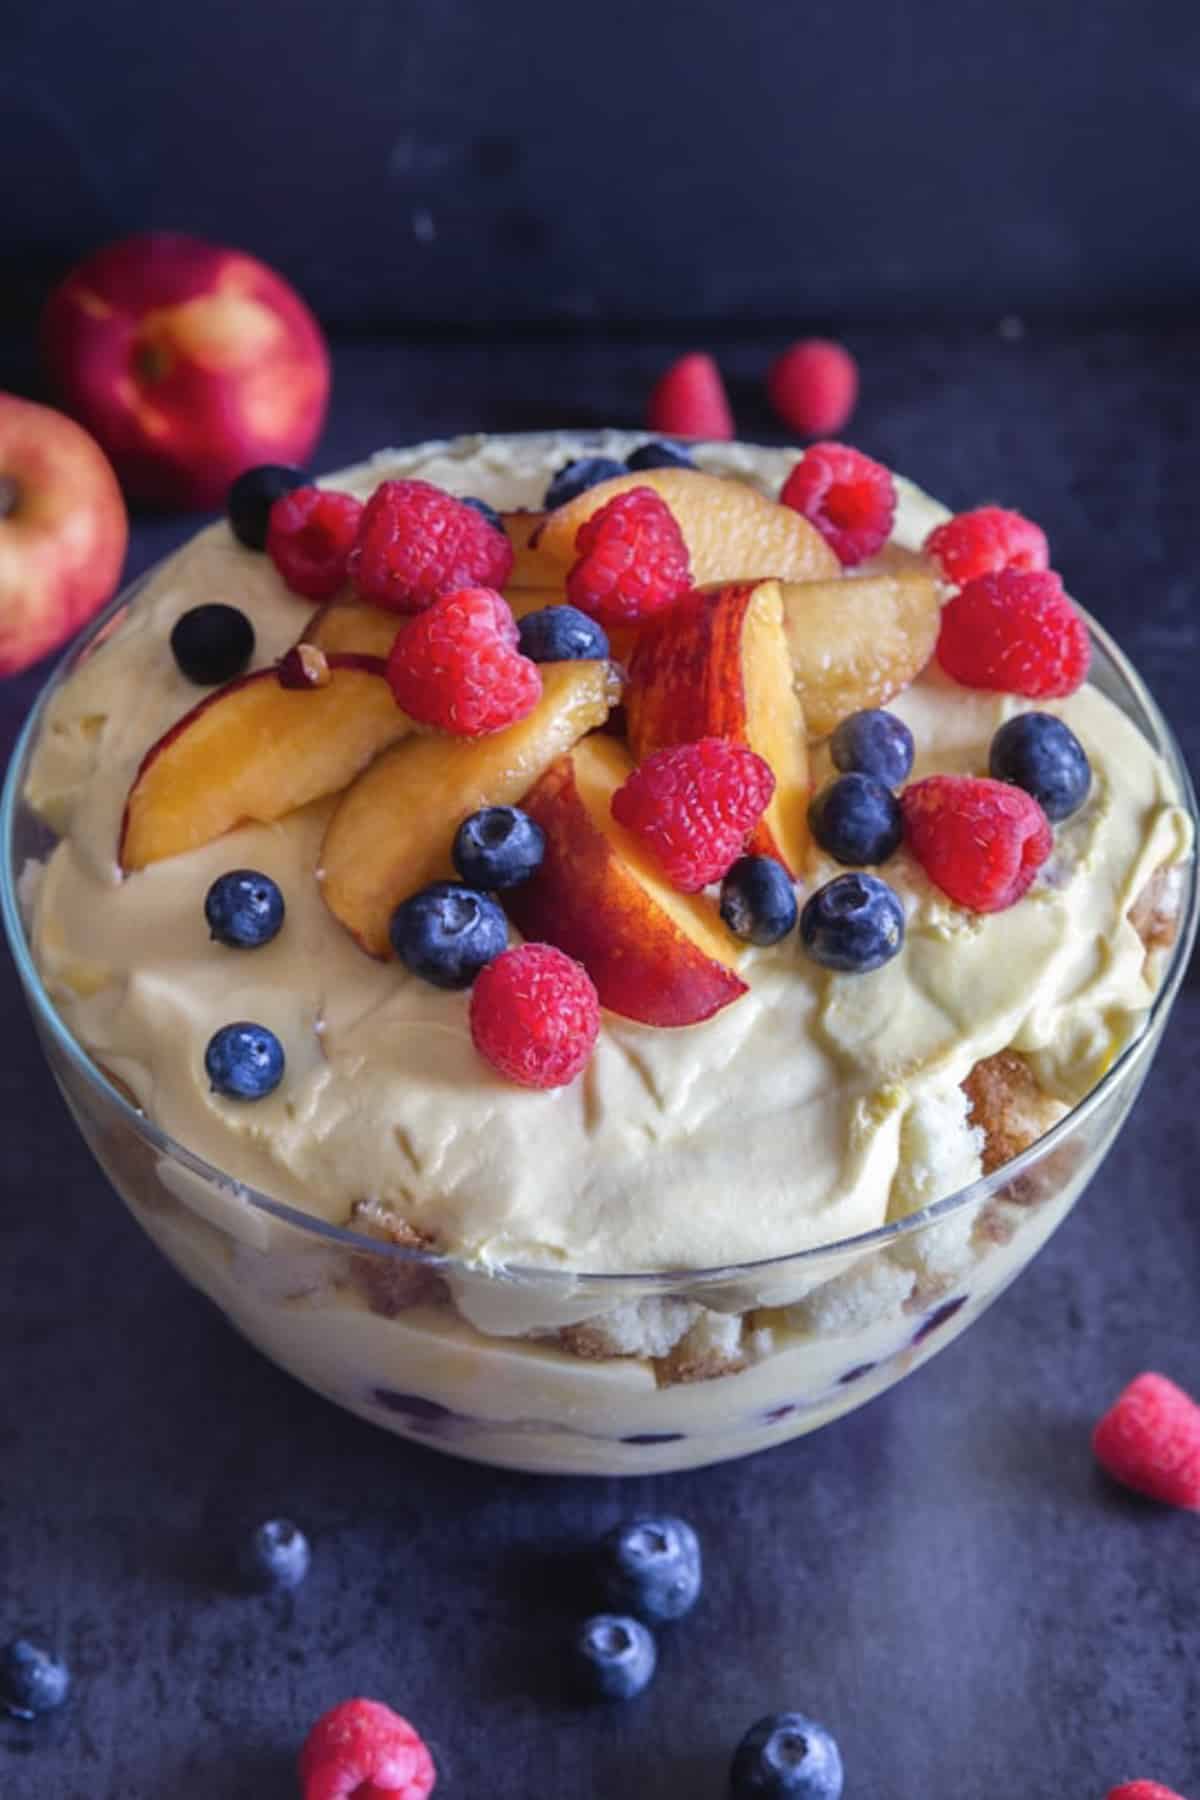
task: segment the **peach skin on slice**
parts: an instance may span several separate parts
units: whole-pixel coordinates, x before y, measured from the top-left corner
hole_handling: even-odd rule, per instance
[[[399,631],[407,621],[402,615],[358,601],[344,602],[332,601],[323,606],[309,619],[299,641],[319,647],[328,655],[355,653],[387,659]]]
[[[611,816],[611,798],[634,766],[624,749],[612,738],[592,735],[550,767],[521,803],[547,835],[543,864],[531,880],[502,894],[506,909],[526,938],[552,943],[582,963],[595,983],[602,1006],[627,1018],[658,1027],[678,1027],[704,1021],[748,991],[732,967],[743,947],[729,934],[710,902],[671,889],[632,835]]]
[[[716,735],[747,746],[767,760],[777,780],[773,797],[749,844],[753,852],[776,857],[795,879],[803,872],[808,846],[809,767],[804,712],[795,691],[784,628],[782,594],[777,580],[730,584],[709,592],[695,592],[641,627],[631,662],[625,699],[630,747],[638,762],[658,749]]]
[[[579,526],[610,499],[635,487],[650,487],[664,500],[677,521],[688,548],[693,582],[697,585],[772,577],[792,582],[837,578],[841,569],[836,557],[814,526],[793,509],[770,500],[741,481],[684,469],[666,467],[603,481],[546,516],[532,543],[539,557],[557,565],[562,580],[576,558],[575,539]]]
[[[269,822],[348,785],[377,754],[413,729],[411,720],[396,705],[378,657],[328,656],[328,681],[313,688],[283,686],[276,668],[259,670],[236,680],[207,696],[148,750],[127,797],[118,850],[120,866],[128,872],[208,843],[244,822]]]
[[[918,675],[933,654],[939,632],[940,600],[933,574],[913,571],[784,585],[783,592],[784,623],[796,684],[812,739],[825,738],[845,716],[858,710],[883,705]]]
[[[478,740],[457,739],[441,735],[416,737],[381,756],[341,799],[329,822],[321,849],[319,880],[326,905],[369,954],[390,957],[389,922],[397,904],[433,880],[451,873],[450,848],[461,820],[487,804],[516,804],[550,764],[587,732],[601,725],[619,696],[619,677],[609,662],[583,660],[544,665],[542,698],[531,713],[516,724]]]

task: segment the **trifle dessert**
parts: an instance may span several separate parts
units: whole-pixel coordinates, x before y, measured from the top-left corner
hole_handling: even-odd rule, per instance
[[[294,471],[254,470],[234,486],[228,516],[157,568],[58,685],[37,725],[23,791],[46,836],[20,882],[34,964],[59,1021],[99,1071],[90,1087],[55,1064],[92,1144],[148,1232],[257,1344],[316,1388],[378,1423],[473,1458],[535,1469],[634,1472],[715,1461],[786,1439],[860,1403],[949,1340],[1016,1273],[1074,1202],[1138,1090],[1147,1022],[1175,961],[1191,883],[1191,825],[1181,782],[1122,671],[1064,592],[1037,526],[992,506],[953,517],[909,482],[846,446],[683,445],[617,432],[468,438],[385,452],[316,486]]]

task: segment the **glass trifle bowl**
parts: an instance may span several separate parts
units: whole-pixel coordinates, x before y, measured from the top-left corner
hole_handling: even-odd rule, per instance
[[[540,1473],[641,1474],[703,1466],[789,1441],[866,1402],[951,1341],[1014,1279],[1083,1193],[1137,1096],[1158,1046],[1196,934],[1197,892],[1194,857],[1178,858],[1169,896],[1156,889],[1143,904],[1138,927],[1153,969],[1143,1010],[1122,1025],[1096,1078],[1070,1106],[1025,1088],[1024,1064],[1002,1052],[982,1060],[966,1083],[979,1118],[1002,1102],[979,1178],[871,1229],[781,1254],[700,1267],[595,1268],[558,1259],[484,1258],[438,1245],[368,1197],[338,1220],[297,1204],[295,1184],[256,1181],[167,1131],[122,1075],[121,1057],[90,1050],[65,1016],[60,983],[40,968],[31,924],[39,879],[58,837],[27,797],[29,773],[64,688],[153,588],[153,571],[99,617],[51,678],[26,725],[7,772],[0,817],[4,854],[0,893],[6,930],[39,1037],[68,1107],[113,1186],[159,1248],[266,1356],[339,1405],[395,1433],[471,1460]],[[1139,677],[1106,633],[1091,620],[1092,683],[1161,759],[1179,808],[1195,823],[1195,802],[1177,744]],[[927,1160],[938,1164],[937,1116],[925,1121]],[[754,1127],[731,1115],[724,1126],[730,1139]]]

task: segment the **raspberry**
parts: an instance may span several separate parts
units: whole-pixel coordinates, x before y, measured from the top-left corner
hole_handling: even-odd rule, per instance
[[[388,660],[387,677],[398,705],[417,722],[460,736],[475,737],[502,729],[526,716],[538,702],[543,687],[538,666],[519,653],[517,626],[502,597],[487,588],[465,588],[442,595],[400,630]]]
[[[810,339],[795,343],[773,362],[768,375],[768,396],[773,407],[787,425],[804,437],[821,437],[842,431],[853,412],[858,397],[859,379],[856,361],[843,345],[830,340]]]
[[[266,552],[290,590],[311,600],[329,600],[347,580],[347,562],[363,510],[362,503],[349,494],[309,486],[298,488],[276,500],[271,506],[266,533]]]
[[[980,576],[1011,568],[1026,572],[1045,571],[1049,566],[1049,547],[1042,529],[1019,513],[990,505],[959,514],[928,534],[924,544],[924,552],[935,560],[948,581],[960,586]]]
[[[721,440],[733,439],[734,431],[732,412],[719,370],[711,355],[694,351],[680,358],[667,369],[653,388],[647,407],[647,424],[651,430],[667,434]]]
[[[1004,910],[1023,896],[1053,847],[1052,829],[1037,801],[1020,789],[992,779],[936,774],[907,787],[900,796],[907,846],[930,879],[956,903],[981,914]]]
[[[617,494],[579,527],[575,539],[577,559],[567,578],[567,600],[604,625],[618,625],[642,619],[673,604],[690,586],[690,559],[682,533],[666,503],[650,488],[640,487]]]
[[[1158,1373],[1143,1373],[1130,1382],[1095,1427],[1092,1443],[1096,1459],[1112,1478],[1137,1492],[1168,1505],[1200,1512],[1200,1405],[1170,1380]]]
[[[369,1699],[357,1698],[345,1701],[324,1714],[311,1729],[301,1751],[298,1770],[305,1800],[425,1800],[435,1787],[436,1771],[428,1749],[410,1724],[384,1704]]]
[[[349,561],[350,578],[360,596],[376,605],[405,613],[420,612],[442,593],[471,586],[502,588],[511,573],[514,555],[506,536],[475,508],[422,480],[384,481],[367,502]]]
[[[1121,1785],[1110,1790],[1106,1800],[1184,1800],[1183,1796],[1161,1784],[1150,1780],[1136,1780]]]
[[[896,504],[895,487],[890,471],[861,452],[839,443],[824,442],[811,445],[788,477],[779,499],[801,513],[819,530],[844,566],[854,566],[879,552],[891,533]]]
[[[723,877],[741,854],[748,834],[758,822],[772,797],[776,779],[765,760],[745,747],[717,736],[654,752],[635,769],[612,797],[611,814],[646,845],[676,888],[692,893]]]
[[[1090,647],[1085,622],[1063,591],[1060,577],[1051,571],[1029,573],[1005,570],[968,581],[942,610],[936,657],[943,669],[962,685],[1038,698],[1062,697],[1073,693],[1085,680],[1090,660]]]
[[[598,993],[584,966],[557,948],[532,941],[503,952],[480,972],[472,990],[469,1014],[472,1039],[479,1053],[504,1076],[523,1087],[548,1089],[567,1085],[581,1073],[591,1058],[600,1024]]]

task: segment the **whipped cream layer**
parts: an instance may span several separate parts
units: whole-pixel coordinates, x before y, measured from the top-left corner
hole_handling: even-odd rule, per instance
[[[903,850],[880,871],[901,895],[909,922],[902,955],[870,976],[831,975],[804,957],[797,935],[770,950],[748,949],[740,967],[751,992],[704,1025],[663,1032],[606,1014],[592,1067],[570,1088],[539,1094],[508,1085],[476,1055],[468,1035],[466,994],[445,993],[362,953],[324,907],[314,871],[331,800],[121,878],[115,851],[124,798],[144,753],[201,695],[178,671],[167,641],[176,618],[202,601],[226,601],[248,612],[257,636],[254,666],[268,665],[295,641],[313,607],[288,592],[266,557],[242,548],[223,522],[201,533],[150,577],[122,622],[54,699],[30,777],[30,799],[62,836],[34,890],[34,952],[47,985],[73,1032],[165,1131],[233,1177],[331,1222],[346,1223],[356,1201],[383,1202],[447,1250],[485,1269],[519,1264],[598,1272],[710,1267],[771,1257],[862,1233],[979,1175],[979,1142],[955,1090],[975,1061],[1009,1045],[1029,1054],[1045,1087],[1068,1104],[1087,1091],[1141,1024],[1160,973],[1125,915],[1153,870],[1190,854],[1190,827],[1164,765],[1132,723],[1093,687],[1050,705],[1082,739],[1095,774],[1088,804],[1056,832],[1055,852],[1026,899],[986,918],[952,906]],[[413,474],[505,509],[539,506],[549,475],[573,454],[625,454],[643,435],[610,433],[464,439],[387,453],[328,480],[365,497],[384,478]],[[1023,702],[960,688],[933,668],[891,704],[917,740],[916,777],[936,771],[985,773],[991,735]],[[209,940],[202,901],[213,878],[239,865],[264,870],[281,885],[288,911],[283,933],[263,950],[233,953]],[[267,1024],[285,1045],[288,1073],[275,1094],[251,1105],[211,1093],[202,1062],[210,1034],[235,1017]],[[702,467],[776,492],[798,453],[716,445],[697,452]],[[913,554],[946,511],[901,479],[892,557]],[[839,872],[827,861],[811,869],[808,888]]]

